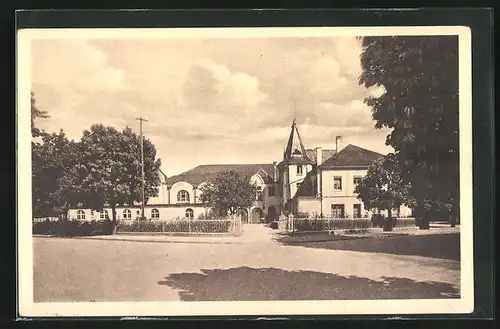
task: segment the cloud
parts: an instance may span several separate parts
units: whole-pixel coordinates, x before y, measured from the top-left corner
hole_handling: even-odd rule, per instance
[[[361,146],[368,145],[373,149],[384,148],[386,131],[373,129],[370,109],[363,103],[364,97],[377,95],[385,90],[375,87],[367,89],[359,85],[357,80],[361,70],[359,55],[361,47],[357,40],[349,38],[264,38],[260,39],[233,39],[97,40],[36,40],[32,47],[32,87],[40,107],[50,112],[52,118],[39,121],[39,127],[55,132],[62,127],[72,138],[79,138],[83,129],[88,129],[92,123],[103,123],[121,128],[129,126],[138,133],[139,125],[134,118],[141,115],[150,121],[143,125],[145,135],[153,141],[164,164],[167,174],[174,174],[195,164],[234,162],[262,162],[279,160],[290,130],[290,125],[295,113],[306,148],[334,145],[334,136],[339,134]]]
[[[66,89],[75,89],[84,91],[103,90],[114,90],[124,88],[124,72],[108,65],[106,57],[102,52],[90,45],[84,40],[66,40],[62,41],[54,40],[38,40],[33,42],[32,46],[33,50],[32,75],[34,84],[47,85],[55,86]]]
[[[336,39],[336,58],[342,62],[341,70],[341,74],[345,75],[348,79],[357,80],[361,72],[361,68],[360,57],[362,50],[360,41],[354,38],[348,37],[344,37]]]
[[[260,90],[260,83],[257,78],[244,72],[231,72],[228,67],[218,64],[211,60],[203,57],[191,65],[188,70],[187,75],[183,84],[183,90],[181,103],[187,108],[201,108],[214,110],[224,114],[233,113],[241,109],[245,112],[258,105],[265,100],[267,96]]]

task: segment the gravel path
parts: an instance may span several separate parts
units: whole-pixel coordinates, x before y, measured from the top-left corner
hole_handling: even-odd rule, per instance
[[[287,245],[272,242],[272,232],[266,228],[248,225],[245,244],[212,244],[166,243],[47,238],[34,238],[34,301],[157,301],[180,300],[256,300],[333,299],[429,298],[459,297],[460,265],[458,260],[386,253],[345,250],[315,246]],[[381,244],[391,244],[391,238],[380,239]],[[337,241],[340,246],[347,241]],[[397,237],[410,239],[415,237]]]

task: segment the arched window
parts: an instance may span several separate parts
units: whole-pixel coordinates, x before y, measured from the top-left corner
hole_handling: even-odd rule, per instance
[[[130,219],[132,218],[131,213],[132,212],[128,209],[124,209],[123,212],[123,219]]]
[[[101,220],[108,219],[109,219],[108,211],[106,210],[102,210],[100,213],[100,218]]]
[[[194,217],[194,213],[192,209],[187,209],[185,213],[185,217],[189,219],[193,219]]]
[[[82,210],[78,210],[77,213],[77,220],[84,220],[85,218],[85,212]]]
[[[151,210],[151,219],[159,219],[160,217],[160,215],[159,210],[154,208],[154,209]]]
[[[177,194],[177,201],[183,203],[189,203],[189,193],[185,190],[180,190]]]

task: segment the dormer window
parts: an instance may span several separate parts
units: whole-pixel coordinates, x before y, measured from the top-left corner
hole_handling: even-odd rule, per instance
[[[180,203],[189,203],[189,193],[185,190],[180,190],[177,194],[177,202]]]

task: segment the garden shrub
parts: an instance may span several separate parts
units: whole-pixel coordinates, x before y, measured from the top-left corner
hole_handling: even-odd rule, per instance
[[[366,228],[362,228],[364,229],[349,229],[344,231],[344,234],[354,234],[367,233],[370,231]]]
[[[371,221],[373,227],[383,227],[384,223],[384,215],[380,214],[372,214]]]
[[[297,218],[309,218],[310,216],[308,212],[298,212],[297,214]]]
[[[294,219],[294,227],[296,231],[324,231],[344,229],[366,229],[371,227],[371,222],[366,219],[321,219],[315,218],[311,219]]]
[[[33,223],[33,234],[53,235],[62,236],[77,236],[100,235],[107,235],[112,234],[113,225],[111,220],[93,221],[85,221],[71,220],[69,221],[61,220],[51,222],[47,221],[38,223]]]
[[[131,224],[127,224],[121,223],[118,227],[118,232],[154,232],[177,233],[229,233],[232,224],[230,221],[198,220],[178,219],[180,220],[164,221],[152,221],[134,222]]]
[[[278,229],[279,227],[279,222],[277,221],[272,221],[269,226],[270,226],[271,229]]]

